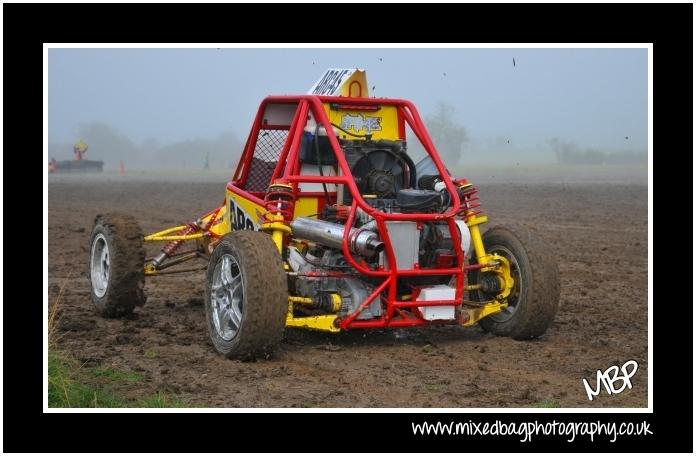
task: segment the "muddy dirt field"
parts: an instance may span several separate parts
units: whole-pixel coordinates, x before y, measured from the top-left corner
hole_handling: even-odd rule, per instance
[[[555,322],[543,338],[529,343],[487,335],[478,326],[343,333],[336,335],[290,331],[273,359],[254,362],[229,361],[216,354],[208,338],[203,305],[204,273],[150,279],[146,286],[149,301],[130,320],[111,320],[96,316],[90,299],[87,276],[88,240],[95,215],[101,211],[123,211],[134,215],[148,233],[196,216],[222,202],[224,182],[151,181],[129,177],[96,179],[75,177],[50,178],[48,194],[48,271],[49,303],[55,303],[62,286],[59,346],[88,366],[102,366],[139,372],[145,380],[122,386],[125,397],[140,397],[160,391],[176,396],[192,406],[231,407],[521,407],[548,404],[564,407],[647,407],[648,329],[647,309],[648,189],[644,184],[600,184],[480,183],[480,196],[492,224],[522,223],[546,240],[558,254],[561,277],[561,302]],[[629,390],[610,396],[603,392],[590,403],[580,379],[587,377],[595,385],[595,372],[632,359],[640,363]]]

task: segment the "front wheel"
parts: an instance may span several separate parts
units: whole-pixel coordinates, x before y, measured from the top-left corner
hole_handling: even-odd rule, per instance
[[[521,227],[510,228],[502,226],[495,226],[483,234],[483,242],[487,253],[494,253],[504,257],[510,262],[511,272],[515,284],[508,298],[508,307],[500,312],[482,319],[479,323],[482,328],[496,335],[511,337],[518,340],[531,339],[541,336],[552,323],[558,308],[560,293],[558,266],[550,248],[525,228]],[[470,294],[471,299],[477,301],[488,301],[495,297],[480,291],[475,291]],[[469,274],[469,283],[479,283],[481,273],[474,271]]]
[[[125,214],[112,213],[97,216],[90,238],[89,261],[89,277],[92,300],[98,312],[104,317],[121,317],[132,313],[134,307],[143,305],[147,299],[144,290],[144,268],[145,254],[142,231],[134,218]]]
[[[288,307],[287,279],[279,252],[271,237],[264,233],[252,231],[233,231],[223,237],[212,253],[207,272],[205,303],[207,322],[211,340],[216,350],[228,358],[243,359],[268,358],[283,336]]]

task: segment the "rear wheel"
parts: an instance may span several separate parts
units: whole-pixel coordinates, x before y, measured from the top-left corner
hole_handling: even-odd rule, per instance
[[[89,276],[92,301],[101,315],[107,317],[120,317],[130,314],[136,306],[142,306],[146,300],[144,289],[144,269],[145,254],[142,231],[133,217],[123,214],[112,213],[97,216],[90,239],[89,262]]]
[[[512,337],[516,339],[531,339],[542,335],[552,323],[558,308],[560,290],[557,263],[549,247],[525,228],[521,227],[510,228],[502,226],[495,226],[483,234],[483,242],[487,253],[495,253],[506,258],[510,262],[511,272],[515,284],[508,298],[508,307],[502,311],[482,319],[479,323],[482,328],[496,335]],[[471,299],[477,301],[489,301],[495,297],[482,291],[475,291],[470,294]],[[476,270],[469,274],[469,283],[481,283],[486,273],[481,274]]]
[[[235,231],[223,237],[211,255],[207,273],[205,303],[208,328],[212,343],[217,351],[229,358],[242,359],[268,358],[282,339],[288,307],[287,279],[283,267],[283,263],[277,248],[271,237],[264,233],[252,231]]]

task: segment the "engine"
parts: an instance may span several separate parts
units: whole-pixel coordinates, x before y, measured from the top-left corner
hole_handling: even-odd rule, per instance
[[[376,140],[353,140],[341,139],[340,144],[357,186],[362,195],[371,195],[378,199],[387,198],[395,198],[399,190],[416,187],[416,166],[408,155],[405,141]],[[350,194],[346,193],[343,200],[343,204],[349,205],[352,201]]]
[[[288,262],[290,266],[298,275],[294,281],[296,292],[301,295],[313,297],[318,302],[328,301],[327,297],[335,293],[340,295],[342,300],[338,316],[346,315],[357,309],[360,304],[365,301],[373,290],[374,286],[355,275],[351,275],[352,268],[346,263],[343,254],[338,250],[316,247],[304,254],[294,247],[289,247],[288,252]],[[368,319],[379,317],[382,313],[380,298],[378,296],[360,315],[357,319]]]
[[[317,218],[298,217],[290,224],[295,239],[310,241],[307,248],[289,247],[287,260],[295,275],[293,283],[297,295],[313,297],[315,302],[329,302],[329,295],[340,294],[342,301],[339,316],[350,314],[366,300],[380,281],[358,274],[345,260],[342,249],[344,235],[347,229],[348,248],[357,260],[361,260],[374,269],[391,267],[384,251],[385,245],[379,234],[376,221],[359,208],[353,227],[345,227],[346,215],[338,210],[341,205],[343,209],[353,201],[349,193],[342,198],[343,204],[328,208]],[[435,175],[422,176],[416,181],[416,167],[406,153],[405,141],[353,141],[343,139],[341,143],[359,190],[368,204],[382,212],[393,213],[430,213],[443,212],[450,206],[449,195],[443,182]],[[412,269],[416,264],[421,268],[447,268],[456,265],[456,248],[462,249],[467,255],[470,241],[468,229],[463,221],[456,221],[462,243],[455,247],[447,221],[421,223],[406,221],[386,221],[386,226],[394,250],[397,269]],[[451,276],[414,276],[399,279],[399,290],[405,294],[412,292],[412,287],[448,283]],[[381,301],[378,296],[361,313],[357,319],[369,319],[382,315]]]

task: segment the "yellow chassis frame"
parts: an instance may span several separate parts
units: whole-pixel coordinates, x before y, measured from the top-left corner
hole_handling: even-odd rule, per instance
[[[173,235],[170,233],[180,232],[188,226],[186,225],[181,225],[175,227],[169,228],[144,237],[144,242],[159,242],[180,241],[178,240],[186,241],[200,239],[206,236],[206,233],[202,232],[192,234],[188,235]]]

